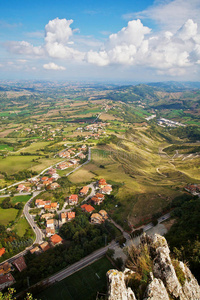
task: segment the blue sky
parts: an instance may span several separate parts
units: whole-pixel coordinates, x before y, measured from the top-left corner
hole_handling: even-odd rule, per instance
[[[30,79],[108,81],[112,82],[125,81],[129,82],[136,81],[141,82],[171,80],[199,80],[200,70],[200,0],[186,0],[126,1],[113,0],[91,1],[75,1],[53,0],[34,1],[10,0],[0,2],[0,79]]]

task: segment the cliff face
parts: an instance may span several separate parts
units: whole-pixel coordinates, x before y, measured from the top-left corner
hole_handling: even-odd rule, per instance
[[[141,297],[141,291],[140,282],[138,284],[140,295],[136,297],[134,291],[129,287],[127,287],[129,281],[130,283],[130,278],[134,278],[136,274],[136,270],[125,269],[124,273],[116,270],[109,270],[107,273],[109,283],[108,298],[110,300],[124,300],[135,299],[152,300],[169,300],[173,299],[182,300],[200,300],[200,287],[197,281],[188,268],[184,263],[170,258],[170,251],[165,238],[159,235],[155,235],[153,239],[147,236],[143,236],[139,247],[146,247],[151,256],[152,264],[151,272],[150,272],[146,281],[145,291]],[[137,291],[136,295],[138,295]]]

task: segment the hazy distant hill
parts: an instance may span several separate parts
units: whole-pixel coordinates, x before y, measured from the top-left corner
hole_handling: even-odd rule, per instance
[[[196,89],[200,89],[200,82],[188,82],[190,81],[184,82],[169,81],[167,82],[159,82],[147,83],[148,86],[155,87],[163,90],[167,92],[172,92],[184,91],[189,89],[191,90]]]

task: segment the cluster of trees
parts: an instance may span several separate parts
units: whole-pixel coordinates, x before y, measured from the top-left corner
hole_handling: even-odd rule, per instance
[[[195,141],[200,140],[200,128],[196,126],[188,126],[184,127],[178,127],[170,130],[170,133],[173,135],[177,136],[182,139],[184,139],[186,138],[192,141]]]
[[[1,172],[2,175],[4,175],[5,180],[15,180],[19,181],[24,179],[29,178],[32,176],[34,176],[38,174],[36,171],[28,170],[21,170],[23,171],[18,171],[20,172],[16,173],[9,175],[5,172]]]
[[[5,209],[14,208],[20,210],[22,210],[24,205],[23,204],[22,202],[16,203],[18,204],[13,204],[11,201],[10,197],[6,197],[2,202],[1,204],[1,208]]]
[[[188,262],[190,268],[192,272],[200,283],[200,275],[199,271],[200,267],[200,243],[199,239],[200,229],[200,199],[196,196],[185,195],[184,197],[178,197],[172,202],[172,206],[175,207],[174,211],[172,216],[176,217],[176,221],[169,231],[166,235],[166,238],[169,244],[171,249],[176,257],[180,260]]]
[[[86,255],[98,248],[104,245],[105,244],[105,240],[108,242],[115,238],[115,231],[111,224],[107,221],[103,224],[94,226],[89,223],[88,218],[89,220],[89,215],[87,214],[83,214],[79,212],[77,208],[76,210],[76,218],[71,222],[66,223],[61,227],[60,231],[61,235],[66,239],[64,240],[69,240],[76,245],[82,245],[83,247],[84,255]]]
[[[127,102],[134,102],[138,101],[142,99],[143,101],[144,99],[148,102],[151,98],[151,100],[158,101],[159,99],[156,93],[155,94],[156,89],[153,87],[148,86],[143,84],[142,84],[135,86],[121,87],[116,90],[116,91],[111,92],[106,95],[106,99],[109,99],[115,101],[122,101],[126,103]]]
[[[26,230],[26,231],[23,237],[18,236],[16,232],[12,230],[10,231],[8,231],[4,225],[0,225],[0,248],[4,247],[6,250],[5,254],[0,258],[0,262],[2,262],[4,260],[9,258],[23,250],[28,246],[32,244],[32,239],[31,239],[29,230]]]

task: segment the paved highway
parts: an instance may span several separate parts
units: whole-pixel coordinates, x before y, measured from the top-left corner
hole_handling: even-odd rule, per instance
[[[38,243],[38,244],[42,242],[43,240],[44,235],[43,234],[39,227],[37,225],[34,221],[32,217],[29,213],[30,202],[31,203],[33,199],[33,198],[40,194],[42,192],[40,191],[35,191],[37,192],[33,192],[33,195],[25,205],[24,208],[23,212],[28,222],[32,228],[32,229],[34,232],[36,236],[36,238],[34,242],[34,243]]]

